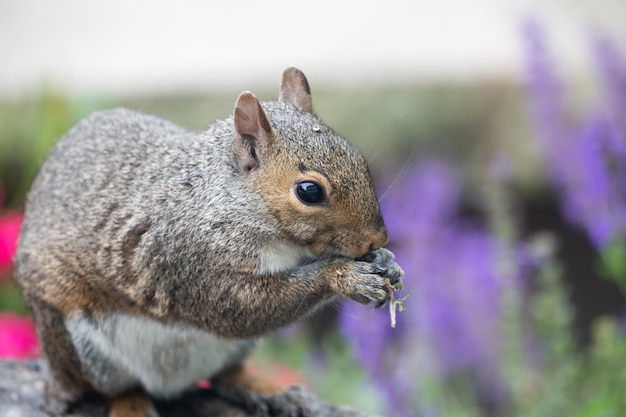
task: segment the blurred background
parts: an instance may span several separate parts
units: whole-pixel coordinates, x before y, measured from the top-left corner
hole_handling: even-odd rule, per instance
[[[337,302],[304,322],[267,339],[251,361],[252,370],[281,384],[304,383],[326,400],[389,416],[626,416],[626,301],[626,3],[619,0],[575,0],[360,1],[300,3],[281,0],[223,2],[123,0],[0,1],[0,357],[29,358],[39,355],[36,334],[10,273],[25,195],[48,150],[69,127],[92,111],[122,106],[162,116],[193,130],[205,129],[215,119],[229,114],[240,91],[249,89],[263,100],[275,99],[282,69],[293,64],[303,70],[310,81],[316,114],[364,151],[372,167],[397,261],[406,269],[404,311],[398,313],[396,328],[391,329],[388,310]]]

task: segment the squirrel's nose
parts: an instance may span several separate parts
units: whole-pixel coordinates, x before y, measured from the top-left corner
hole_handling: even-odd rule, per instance
[[[388,232],[384,225],[381,229],[372,233],[371,238],[369,249],[369,252],[380,248],[386,245],[388,241]]]

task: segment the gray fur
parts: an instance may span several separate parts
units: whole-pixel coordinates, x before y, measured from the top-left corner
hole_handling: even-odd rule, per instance
[[[237,141],[250,140],[237,133],[232,117],[217,121],[202,133],[191,132],[156,117],[122,109],[95,113],[73,127],[49,154],[28,196],[16,263],[16,277],[36,316],[44,351],[50,362],[52,395],[62,398],[91,389],[114,396],[139,386],[157,396],[173,396],[197,379],[199,368],[210,378],[242,362],[256,339],[309,313],[338,295],[366,303],[382,303],[390,297],[384,277],[397,281],[403,275],[389,251],[381,248],[388,238],[365,160],[357,150],[313,115],[290,103],[267,102],[260,113],[273,127],[267,136],[239,146],[260,162],[253,172],[243,171],[233,150]],[[324,176],[333,189],[328,207],[299,207],[290,185],[302,171]],[[297,97],[304,110],[310,107],[308,90],[283,95]],[[374,250],[373,262],[354,260],[370,250]],[[180,367],[173,383],[159,382]],[[140,358],[144,361],[139,371],[127,364]]]

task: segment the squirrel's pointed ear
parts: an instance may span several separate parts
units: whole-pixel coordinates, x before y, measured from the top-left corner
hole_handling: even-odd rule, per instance
[[[302,112],[312,113],[312,102],[310,90],[308,82],[302,71],[294,67],[289,67],[283,72],[279,95],[279,101],[286,103],[292,104],[299,108]]]
[[[255,95],[248,91],[241,93],[236,102],[233,116],[236,135],[235,134],[234,150],[235,156],[240,166],[244,172],[252,171],[260,166],[264,152],[271,143],[273,136],[273,129],[265,112],[261,106]]]

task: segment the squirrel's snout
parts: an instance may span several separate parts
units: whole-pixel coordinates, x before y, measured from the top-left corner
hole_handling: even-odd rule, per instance
[[[369,246],[364,249],[368,249],[364,252],[366,253],[370,252],[385,246],[388,241],[388,230],[384,226],[378,230],[372,232],[369,236]]]
[[[383,228],[381,231],[377,232],[373,235],[372,241],[370,245],[370,251],[378,249],[385,246],[387,244],[388,240],[388,232],[386,228]]]
[[[388,241],[388,233],[386,227],[374,229],[346,230],[338,239],[337,236],[330,240],[339,243],[334,249],[335,253],[345,257],[357,259],[365,256],[369,253],[385,246]],[[327,250],[330,246],[326,241],[323,246]],[[319,253],[324,254],[323,250]]]

